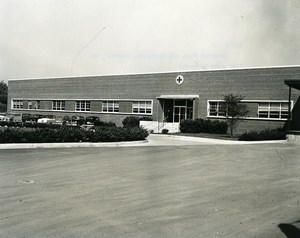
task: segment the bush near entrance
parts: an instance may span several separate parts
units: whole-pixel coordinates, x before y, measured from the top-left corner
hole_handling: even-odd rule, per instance
[[[226,134],[228,129],[228,127],[227,123],[223,121],[213,120],[196,119],[194,120],[182,120],[180,123],[180,131],[183,133],[209,133],[222,134]]]
[[[134,141],[145,140],[149,133],[145,129],[139,128],[97,128],[93,130],[86,130],[76,127],[62,127],[57,129],[45,128],[38,128],[34,129],[24,128],[3,128],[0,132],[0,143],[38,143],[61,142],[111,142],[130,141]]]
[[[286,133],[284,129],[282,128],[279,128],[275,129],[267,129],[259,132],[255,131],[252,131],[244,133],[239,136],[239,140],[244,141],[251,141],[270,140],[285,140],[286,138]]]

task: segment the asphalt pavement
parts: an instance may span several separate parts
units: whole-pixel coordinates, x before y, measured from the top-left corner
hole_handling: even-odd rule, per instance
[[[196,237],[265,237],[280,238],[297,236],[288,236],[292,230],[295,235],[299,234],[300,206],[300,195],[299,180],[300,176],[299,145],[285,142],[250,144],[220,144],[186,138],[178,138],[169,136],[154,138],[155,134],[149,138],[149,142],[128,146],[122,146],[87,148],[49,148],[1,149],[0,157],[0,237],[23,237],[27,238],[44,237]]]

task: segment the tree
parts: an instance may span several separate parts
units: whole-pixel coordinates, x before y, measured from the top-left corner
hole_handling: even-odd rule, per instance
[[[230,130],[230,135],[232,138],[233,134],[233,130],[237,127],[238,123],[246,117],[248,113],[247,105],[241,102],[244,98],[244,97],[240,95],[236,95],[231,94],[227,95],[224,95],[224,104],[223,104],[227,122]]]
[[[6,112],[7,106],[7,94],[8,88],[7,84],[3,81],[0,81],[0,112]]]

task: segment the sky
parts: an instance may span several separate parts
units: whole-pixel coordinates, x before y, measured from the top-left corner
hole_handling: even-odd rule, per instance
[[[300,65],[300,0],[139,0],[5,0],[0,0],[0,80],[28,78],[128,74],[159,72],[178,72],[196,70],[237,68],[292,65]]]

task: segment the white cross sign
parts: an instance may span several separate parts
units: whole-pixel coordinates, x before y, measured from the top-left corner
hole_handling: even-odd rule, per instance
[[[183,83],[184,79],[185,78],[181,75],[179,75],[175,78],[177,79],[175,80],[178,85],[181,85]]]

